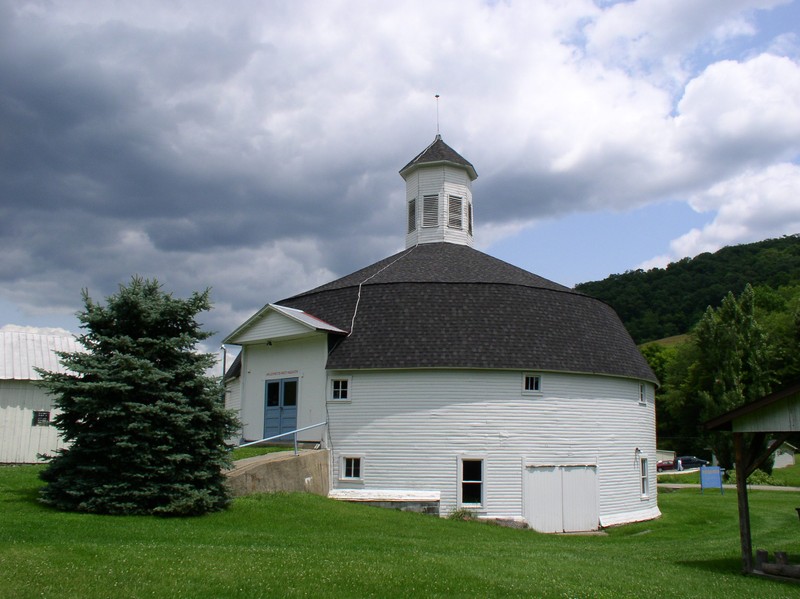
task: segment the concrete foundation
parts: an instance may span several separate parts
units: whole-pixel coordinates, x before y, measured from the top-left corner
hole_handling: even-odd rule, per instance
[[[420,502],[400,501],[396,502],[388,501],[360,501],[361,504],[375,507],[420,513],[430,515],[439,516],[439,502]]]
[[[334,499],[367,505],[404,511],[409,511],[438,516],[440,515],[440,493],[436,491],[404,490],[388,490],[336,489],[329,492],[328,497]]]

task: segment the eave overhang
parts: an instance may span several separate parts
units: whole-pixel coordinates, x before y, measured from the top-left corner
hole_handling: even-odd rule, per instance
[[[705,424],[705,428],[709,430],[720,430],[735,431],[739,429],[737,422],[744,418],[758,413],[781,401],[786,401],[796,406],[800,403],[800,380],[783,389],[769,394],[761,399],[743,405],[717,417],[709,420]],[[800,430],[800,423],[787,419],[786,430],[795,431]]]
[[[449,166],[467,171],[471,181],[474,181],[478,176],[473,166],[470,164],[465,165],[457,162],[446,160],[438,160],[438,161],[419,163],[411,163],[398,172],[405,179],[416,170],[420,168],[428,168],[440,166]]]

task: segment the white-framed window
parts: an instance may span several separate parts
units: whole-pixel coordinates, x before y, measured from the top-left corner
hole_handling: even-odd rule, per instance
[[[471,235],[473,234],[473,226],[472,205],[469,201],[467,204],[467,222],[468,234]]]
[[[640,455],[640,465],[641,487],[641,496],[644,498],[649,496],[648,464],[648,458]]]
[[[351,377],[337,377],[330,379],[330,400],[335,401],[351,401]]]
[[[448,197],[448,227],[459,229],[463,229],[463,199],[460,197],[452,195]]]
[[[460,456],[458,464],[458,478],[459,482],[458,497],[458,502],[460,507],[480,507],[484,505],[485,491],[485,459],[482,457]]]
[[[525,395],[532,395],[541,394],[542,389],[541,384],[541,375],[534,373],[524,373],[523,376],[522,388]]]
[[[363,456],[343,456],[341,463],[340,480],[363,480]]]
[[[639,403],[642,404],[646,404],[646,386],[644,383],[640,383],[639,386]]]
[[[423,195],[423,218],[422,227],[437,227],[439,223],[438,202],[438,195]]]
[[[416,199],[411,199],[408,204],[408,228],[407,232],[410,233],[414,232],[416,229]]]

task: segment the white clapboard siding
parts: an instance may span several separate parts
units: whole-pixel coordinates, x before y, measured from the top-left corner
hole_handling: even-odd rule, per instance
[[[659,514],[656,503],[654,406],[652,399],[639,403],[639,381],[598,376],[542,373],[541,394],[528,396],[522,393],[522,373],[510,371],[435,371],[353,372],[350,403],[328,402],[333,465],[333,488],[415,489],[440,492],[443,515],[457,508],[458,456],[484,458],[485,500],[479,514],[488,517],[520,518],[523,514],[522,488],[525,463],[538,462],[556,465],[590,461],[597,466],[597,509],[601,523],[644,519]],[[363,456],[362,482],[340,480],[341,458],[347,456]],[[639,456],[651,456],[650,497],[640,496]],[[652,384],[646,383],[650,399],[653,393]]]
[[[268,311],[259,319],[251,325],[248,329],[244,331],[231,343],[244,344],[271,339],[304,335],[314,331],[303,324],[274,311]]]
[[[228,379],[225,383],[225,408],[234,412],[237,418],[241,421],[241,377],[236,377],[232,379]],[[231,444],[238,444],[242,436],[241,426],[233,437],[226,441]]]
[[[281,341],[273,341],[270,345],[264,344],[245,345],[242,350],[242,368],[239,382],[241,407],[242,435],[248,442],[264,438],[264,413],[265,381],[298,377],[297,428],[318,424],[326,420],[325,406],[326,386],[325,364],[327,359],[327,334],[317,333],[310,337]],[[324,434],[324,426],[301,433],[299,441],[319,442]]]
[[[761,408],[758,412],[741,416],[735,420],[734,430],[771,433],[775,431],[795,431],[800,430],[800,404],[790,398],[785,398],[765,407]]]
[[[418,243],[427,243],[444,241],[472,246],[472,237],[468,232],[468,212],[467,205],[472,205],[471,181],[465,169],[445,165],[422,168],[412,173],[406,180],[406,190],[407,202],[416,199],[416,230],[407,234],[405,247],[410,247]],[[422,198],[428,195],[436,195],[438,199],[437,206],[438,225],[434,227],[424,227],[422,218],[423,208]],[[459,229],[448,227],[448,195],[453,195],[462,198],[462,219],[463,227]]]

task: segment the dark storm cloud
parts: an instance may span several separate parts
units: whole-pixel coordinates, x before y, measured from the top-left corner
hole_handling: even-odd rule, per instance
[[[179,296],[210,286],[217,306],[207,322],[226,333],[261,306],[355,270],[403,248],[405,189],[397,170],[433,140],[436,109],[432,95],[442,90],[444,139],[474,163],[481,177],[476,183],[476,237],[573,212],[628,209],[682,193],[701,192],[745,167],[762,167],[797,155],[797,62],[789,58],[740,61],[685,76],[671,66],[688,58],[662,55],[673,34],[685,49],[717,35],[709,30],[688,34],[681,28],[696,10],[687,4],[673,15],[642,15],[637,2],[607,12],[588,2],[552,5],[469,2],[352,7],[331,1],[280,4],[195,2],[184,7],[164,3],[0,2],[0,298],[30,312],[78,307],[81,287],[101,299],[134,274],[155,277]],[[639,32],[657,22],[663,29],[658,56],[639,45],[619,70],[614,49],[626,31]],[[728,22],[730,8],[703,17],[720,26]],[[733,119],[714,107],[743,106]],[[770,110],[752,100],[753,89],[766,96]],[[423,13],[400,36],[397,25]],[[438,23],[459,22],[444,38]],[[632,62],[642,59],[649,67],[641,77]]]
[[[134,224],[148,234],[157,248],[167,251],[189,251],[216,246],[232,246],[326,231],[337,230],[337,222],[353,223],[358,211],[336,196],[345,188],[350,175],[317,167],[326,178],[305,184],[280,175],[281,161],[298,159],[276,147],[244,158],[263,163],[263,171],[236,164],[219,164],[219,153],[230,148],[203,147],[201,139],[191,146],[182,136],[182,128],[225,127],[225,115],[220,115],[213,96],[201,101],[175,101],[183,89],[223,82],[246,63],[259,46],[232,36],[224,40],[206,31],[191,31],[169,36],[114,23],[98,27],[75,27],[50,31],[51,36],[33,34],[47,23],[20,20],[18,28],[7,27],[0,68],[0,80],[4,81],[0,106],[0,126],[3,130],[0,193],[4,199],[4,230],[24,232],[26,222],[35,221],[42,234],[23,237],[33,256],[53,252],[46,244],[55,237],[70,245],[92,241],[87,252],[114,241],[113,229]],[[105,217],[112,220],[104,222],[104,236],[92,233],[92,221]],[[22,239],[14,234],[5,237],[5,243],[18,244]],[[45,216],[58,213],[55,223]],[[71,258],[80,252],[66,251]]]

